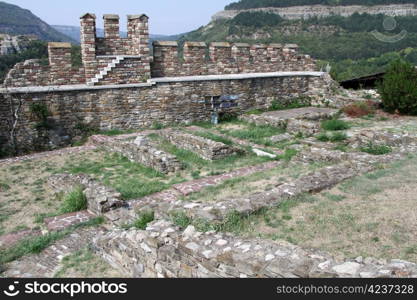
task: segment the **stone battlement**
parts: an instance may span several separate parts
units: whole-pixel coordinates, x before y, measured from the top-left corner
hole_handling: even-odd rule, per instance
[[[38,61],[32,60],[17,64],[9,73],[4,83],[6,87],[52,86],[59,85],[75,85],[86,84],[90,86],[135,84],[144,83],[150,78],[237,74],[262,73],[285,71],[318,71],[314,60],[309,55],[302,55],[298,53],[298,46],[293,44],[256,44],[217,42],[210,43],[187,41],[181,46],[175,41],[154,41],[152,57],[149,45],[149,18],[144,14],[127,16],[127,28],[128,34],[125,39],[120,36],[120,16],[112,14],[103,15],[105,36],[98,38],[96,32],[96,18],[94,14],[87,13],[80,18],[81,30],[81,46],[82,68],[72,68],[71,45],[67,43],[49,43],[48,47],[49,55],[49,66]]]
[[[253,73],[284,71],[315,71],[317,68],[315,63],[310,56],[298,54],[298,46],[293,44],[288,44],[284,45],[278,44],[255,44],[218,42],[208,44],[200,42],[185,42],[181,50],[177,42],[173,41],[156,41],[153,43],[154,55],[152,67],[152,77],[190,76],[197,75],[209,75]],[[182,56],[178,55],[182,52]]]

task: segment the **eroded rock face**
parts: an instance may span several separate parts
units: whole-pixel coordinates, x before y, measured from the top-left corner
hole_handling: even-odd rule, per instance
[[[410,277],[417,276],[417,265],[406,261],[393,260],[389,262],[382,261],[370,258],[351,261],[338,261],[326,253],[315,250],[306,249],[284,242],[256,239],[243,239],[230,234],[211,232],[198,232],[192,225],[183,232],[173,224],[167,221],[162,220],[151,223],[145,231],[137,230],[116,230],[98,235],[93,242],[95,251],[114,267],[123,273],[133,277],[198,278],[240,278],[290,278],[299,277],[303,278],[326,277]]]
[[[101,215],[114,209],[120,208],[125,204],[120,193],[111,188],[105,186],[86,175],[82,174],[76,175],[66,173],[64,174],[59,174],[51,176],[48,180],[48,184],[50,188],[57,193],[64,192],[68,192],[79,186],[82,188],[87,199],[89,211],[97,215]]]
[[[324,17],[334,15],[338,15],[346,17],[354,14],[355,13],[382,14],[390,16],[413,16],[417,15],[417,8],[412,4],[394,4],[390,5],[385,5],[363,6],[359,5],[343,6],[310,5],[308,6],[277,7],[258,8],[243,10],[225,10],[217,13],[211,18],[214,20],[227,19],[231,19],[238,15],[239,13],[247,11],[252,12],[259,11],[263,11],[277,14],[286,19],[294,20],[299,19],[308,19],[314,17]]]
[[[18,53],[22,51],[27,49],[29,45],[32,41],[37,40],[37,37],[32,35],[23,35],[13,36],[5,34],[0,34],[0,55],[5,55]]]

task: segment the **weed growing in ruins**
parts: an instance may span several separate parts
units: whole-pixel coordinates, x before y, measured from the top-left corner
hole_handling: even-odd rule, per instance
[[[317,136],[317,140],[321,141],[322,142],[340,142],[345,140],[348,138],[346,134],[342,132],[335,132],[337,133],[329,134],[325,133],[321,133]]]
[[[235,144],[231,141],[231,140],[221,136],[213,134],[214,133],[208,132],[198,131],[200,132],[193,132],[193,134],[208,139],[225,144],[231,146]]]
[[[144,230],[147,228],[147,224],[155,220],[155,216],[153,211],[146,211],[140,213],[137,220],[134,222],[133,227],[137,228],[138,229]]]
[[[80,228],[95,226],[99,226],[104,222],[104,218],[98,217],[87,222],[72,226],[62,231],[48,233],[48,234],[31,238],[26,239],[21,241],[12,247],[0,251],[0,265],[16,260],[23,256],[30,254],[34,254],[39,253],[52,244],[57,241],[62,239],[72,233],[76,230]]]
[[[269,146],[273,146],[273,142],[268,139],[273,136],[281,134],[285,132],[283,129],[271,126],[265,125],[261,125],[247,124],[247,129],[231,130],[221,130],[220,129],[221,133],[229,135],[233,137],[241,139],[248,140],[253,143],[261,145]]]
[[[0,192],[4,192],[10,190],[10,186],[8,184],[0,182]]]
[[[187,216],[184,211],[177,211],[179,212],[175,212],[171,213],[171,219],[173,223],[181,228],[185,229],[187,227],[192,224],[192,219]]]
[[[48,118],[50,115],[50,113],[47,106],[43,103],[32,103],[30,106],[30,112],[35,116],[38,121],[38,122],[35,126],[36,129],[49,129],[51,128],[51,124],[49,123]]]
[[[87,209],[87,199],[85,195],[81,186],[79,186],[75,188],[70,192],[64,196],[64,200],[62,205],[61,212],[65,214],[66,213],[70,213],[79,211]]]
[[[151,127],[151,129],[156,130],[160,130],[164,128],[165,126],[163,124],[156,122],[154,122]]]
[[[392,148],[386,145],[377,145],[371,142],[366,146],[360,148],[360,151],[374,155],[384,155],[392,152]]]
[[[286,100],[282,100],[280,101],[276,99],[271,102],[271,105],[268,110],[271,111],[283,110],[299,108],[311,106],[311,99],[308,97],[300,97],[292,99],[290,101]]]
[[[324,130],[333,131],[337,131],[346,130],[350,128],[350,124],[342,120],[334,119],[330,120],[327,120],[322,122],[322,127]]]
[[[276,157],[280,160],[288,161],[287,162],[292,160],[292,158],[298,154],[298,151],[294,149],[286,149],[284,153],[284,154],[278,156]]]

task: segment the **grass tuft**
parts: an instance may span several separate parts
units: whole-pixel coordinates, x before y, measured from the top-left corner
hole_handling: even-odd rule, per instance
[[[384,155],[392,152],[392,148],[386,145],[376,145],[371,142],[365,147],[360,148],[360,151],[374,155]]]
[[[349,123],[345,122],[346,121],[335,119],[331,119],[333,120],[327,120],[322,122],[322,127],[324,130],[333,131],[337,131],[346,130],[350,128],[350,127]]]
[[[87,199],[85,195],[81,186],[78,186],[75,188],[70,192],[64,196],[63,204],[62,205],[61,210],[62,214],[75,212],[87,209]]]
[[[146,211],[140,213],[137,220],[134,222],[133,227],[137,228],[138,229],[145,230],[147,227],[148,223],[154,221],[155,217],[155,216],[153,211]]]

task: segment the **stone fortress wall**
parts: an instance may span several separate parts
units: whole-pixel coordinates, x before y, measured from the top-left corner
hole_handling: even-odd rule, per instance
[[[153,57],[150,52],[148,18],[145,14],[128,16],[128,38],[119,37],[119,17],[115,15],[104,15],[105,38],[96,38],[96,16],[88,13],[81,17],[81,45],[82,67],[73,67],[71,63],[71,45],[67,43],[49,43],[49,66],[34,59],[17,64],[9,73],[0,92],[0,147],[9,143],[11,126],[13,122],[12,109],[18,110],[18,119],[15,132],[17,143],[22,151],[53,149],[69,143],[79,132],[76,128],[89,126],[103,130],[118,129],[137,129],[157,123],[163,124],[182,123],[197,121],[209,121],[214,110],[211,101],[222,97],[235,99],[235,106],[217,108],[218,113],[226,112],[243,113],[252,109],[268,107],[272,101],[310,95],[324,95],[330,91],[329,74],[314,71],[318,68],[313,60],[307,55],[298,54],[297,45],[260,45],[213,43],[207,48],[206,44],[198,42],[185,42],[182,57],[178,56],[179,51],[177,42],[154,42]],[[45,104],[50,114],[48,119],[53,126],[39,131],[39,122],[31,110],[32,104]]]

